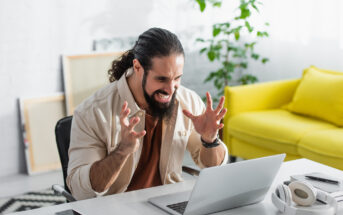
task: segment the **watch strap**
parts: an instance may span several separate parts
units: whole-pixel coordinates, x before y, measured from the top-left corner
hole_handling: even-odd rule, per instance
[[[200,137],[202,144],[205,148],[212,148],[216,147],[220,145],[219,140],[219,139],[217,136],[216,139],[211,143],[209,143],[205,141]]]

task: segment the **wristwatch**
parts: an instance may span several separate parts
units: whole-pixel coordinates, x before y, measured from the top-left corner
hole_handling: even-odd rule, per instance
[[[213,141],[215,142],[210,143],[206,142],[200,137],[202,144],[205,148],[212,148],[216,147],[220,145],[218,135],[215,140]]]

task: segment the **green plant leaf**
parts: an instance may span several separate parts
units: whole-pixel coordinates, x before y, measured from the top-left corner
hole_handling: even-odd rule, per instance
[[[270,26],[270,25],[267,21],[265,24],[266,26]]]
[[[244,76],[243,74],[239,80],[239,82],[240,82],[244,85],[251,83],[254,83],[258,81],[257,77],[250,74],[245,74]]]
[[[235,39],[238,40],[239,40],[240,36],[240,32],[239,31],[235,31],[234,36],[235,34]]]
[[[251,15],[251,13],[249,9],[245,8],[241,8],[241,14],[239,18],[240,19],[245,19]]]
[[[206,46],[204,49],[203,47],[200,51],[201,54],[207,50]]]
[[[264,58],[260,61],[264,64],[266,63],[270,60],[268,58]]]
[[[245,25],[249,32],[251,33],[253,30],[253,29],[248,21],[245,21]]]
[[[216,57],[216,55],[214,51],[210,51],[207,53],[208,58],[212,63]]]
[[[269,37],[269,34],[266,32],[264,32],[258,31],[257,34],[258,37]]]
[[[216,76],[216,72],[211,72],[206,78],[204,81],[204,83],[205,83],[211,80]]]
[[[197,42],[205,42],[205,40],[201,38],[197,38],[196,41]]]
[[[212,5],[215,7],[221,7],[222,3],[220,2],[216,2]]]
[[[205,10],[206,6],[205,0],[197,0],[195,1],[199,4],[200,8],[200,11],[203,12]]]
[[[253,59],[258,60],[260,56],[259,54],[253,53],[252,52],[251,56]]]
[[[255,4],[252,4],[252,6],[258,13],[259,11],[259,10]]]
[[[219,28],[214,27],[213,30],[213,37],[216,37],[221,31],[221,29]]]
[[[246,62],[242,62],[238,65],[241,65],[239,66],[245,69],[248,67],[248,63]]]

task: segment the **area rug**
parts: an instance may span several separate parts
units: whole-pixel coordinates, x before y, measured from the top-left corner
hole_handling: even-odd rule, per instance
[[[52,189],[46,189],[44,190],[38,191],[25,193],[21,195],[15,196],[10,198],[6,198],[0,199],[0,214],[6,214],[21,211],[29,210],[42,207],[60,204],[67,202],[65,197],[56,195]]]

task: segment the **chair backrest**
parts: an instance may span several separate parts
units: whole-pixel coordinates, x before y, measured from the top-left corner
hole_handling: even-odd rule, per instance
[[[68,156],[68,151],[70,143],[70,136],[71,130],[72,116],[68,116],[61,119],[57,122],[55,129],[55,133],[57,146],[62,167],[63,173],[64,184],[65,190],[69,192],[70,194],[70,191],[66,183],[67,172],[68,166],[69,157]]]

